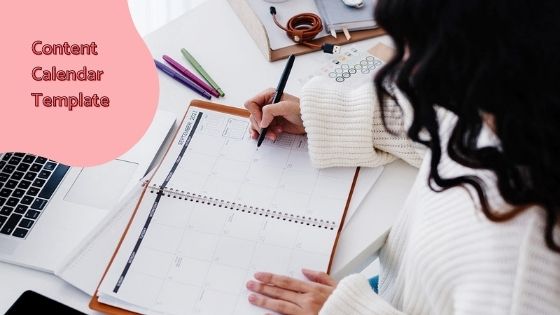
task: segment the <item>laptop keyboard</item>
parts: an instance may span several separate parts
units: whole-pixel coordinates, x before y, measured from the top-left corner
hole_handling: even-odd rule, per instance
[[[21,153],[4,153],[0,159],[0,234],[13,236],[19,238],[25,238],[36,222],[56,189],[70,167],[36,155]]]

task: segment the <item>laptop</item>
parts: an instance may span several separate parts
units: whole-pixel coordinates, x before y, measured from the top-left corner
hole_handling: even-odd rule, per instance
[[[98,224],[115,209],[123,197],[145,175],[175,122],[175,115],[162,111],[157,111],[150,127],[138,143],[126,153],[116,159],[102,165],[91,167],[70,167],[44,157],[18,152],[0,153],[0,261],[7,262],[48,272],[54,272],[69,256]]]

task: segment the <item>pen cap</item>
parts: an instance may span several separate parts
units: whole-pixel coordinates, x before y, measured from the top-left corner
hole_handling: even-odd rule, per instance
[[[168,75],[172,76],[173,78],[175,75],[175,73],[166,65],[159,61],[154,59],[155,64],[157,68],[164,72]]]

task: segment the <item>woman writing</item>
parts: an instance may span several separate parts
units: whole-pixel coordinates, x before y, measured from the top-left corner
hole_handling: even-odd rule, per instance
[[[301,98],[285,94],[281,103],[266,105],[274,91],[267,90],[245,103],[251,114],[253,138],[261,127],[269,127],[268,137],[273,139],[283,132],[307,134],[311,161],[317,167],[382,165],[398,157],[419,168],[418,177],[380,253],[381,272],[378,285],[359,275],[351,275],[337,283],[324,273],[304,269],[309,283],[261,271],[248,283],[250,303],[285,314],[560,314],[560,166],[555,162],[560,149],[560,35],[560,3],[556,1],[531,2],[518,0],[378,0],[375,18],[394,41],[397,52],[371,83],[350,91],[330,86],[324,80],[314,79],[303,88]]]

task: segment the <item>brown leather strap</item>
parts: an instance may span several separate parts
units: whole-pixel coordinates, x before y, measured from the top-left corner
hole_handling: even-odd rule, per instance
[[[282,26],[277,19],[276,14],[272,14],[273,20],[277,26],[286,32],[287,36],[295,42],[301,44],[314,48],[320,48],[321,46],[309,43],[312,40],[323,30],[323,26],[321,18],[317,15],[313,13],[303,13],[294,16],[289,19],[286,26]]]

